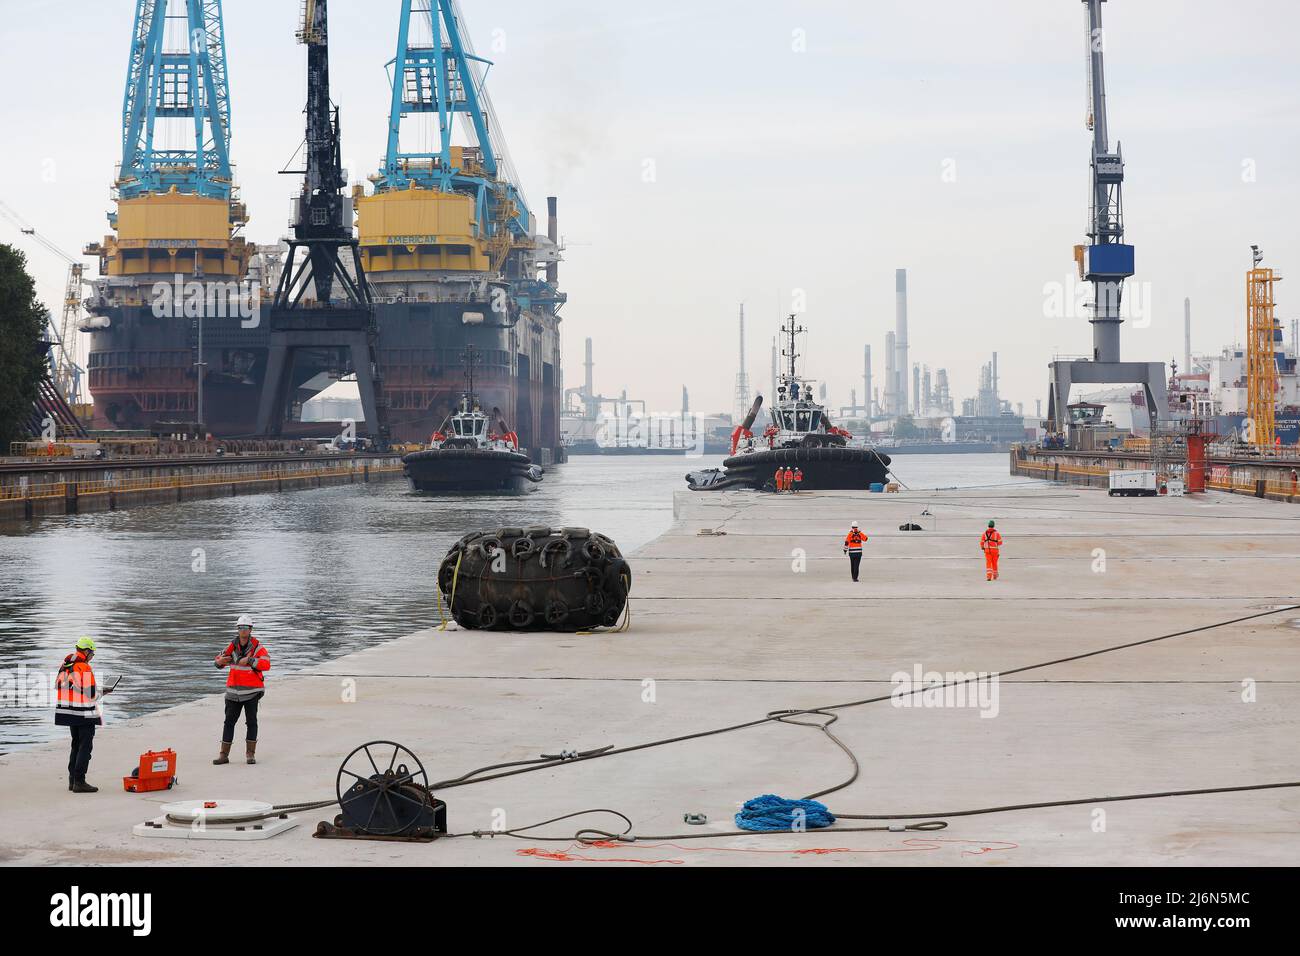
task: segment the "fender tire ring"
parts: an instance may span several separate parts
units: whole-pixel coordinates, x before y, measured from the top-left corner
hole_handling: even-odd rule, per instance
[[[497,623],[498,617],[495,607],[489,601],[482,604],[477,613],[478,627],[485,630],[492,630]]]
[[[547,602],[544,612],[544,618],[547,624],[551,626],[557,626],[563,624],[569,616],[569,610],[566,604],[562,601],[558,599],[553,599]]]
[[[598,564],[603,562],[607,554],[607,551],[604,545],[594,538],[589,538],[584,545],[582,549],[582,555],[589,563]]]
[[[494,556],[492,549],[500,549],[502,546],[502,542],[498,537],[491,535],[486,535],[476,541],[474,547],[478,554],[482,557],[484,561],[490,562]]]
[[[607,605],[601,615],[601,622],[604,627],[616,627],[622,614],[622,607],[619,605]]]
[[[537,550],[534,540],[529,537],[521,537],[514,540],[510,548],[510,552],[512,556],[518,559],[522,559],[532,555]]]
[[[530,605],[526,601],[518,600],[513,603],[510,609],[508,619],[511,627],[520,630],[528,629],[534,622],[535,615]]]

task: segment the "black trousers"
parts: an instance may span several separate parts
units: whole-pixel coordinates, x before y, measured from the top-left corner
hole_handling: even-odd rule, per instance
[[[75,780],[84,780],[91,760],[96,724],[70,725],[71,739],[71,744],[68,768],[69,775]]]
[[[855,582],[859,580],[859,571],[862,555],[861,551],[850,551],[849,556],[852,579]]]
[[[260,695],[251,699],[240,701],[225,699],[225,717],[222,741],[229,744],[233,741],[235,727],[241,712],[245,714],[246,732],[246,741],[254,741],[258,740],[258,729],[257,712]]]

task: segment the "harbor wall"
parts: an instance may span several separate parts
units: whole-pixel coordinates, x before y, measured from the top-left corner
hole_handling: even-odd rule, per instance
[[[1150,456],[1139,452],[1042,449],[1030,446],[1016,446],[1009,453],[1010,471],[1013,475],[1105,489],[1109,484],[1109,473],[1114,470],[1139,470],[1153,467]],[[1300,460],[1287,458],[1223,457],[1210,456],[1207,460],[1207,487],[1213,490],[1291,503],[1300,503],[1300,481],[1291,479],[1293,471],[1300,471]]]
[[[0,521],[26,520],[40,517],[119,510],[128,508],[272,492],[284,492],[402,478],[402,464],[399,456],[334,456],[304,460],[296,458],[205,459],[187,463],[173,459],[162,461],[109,461],[97,467],[60,468],[55,465],[0,472]]]

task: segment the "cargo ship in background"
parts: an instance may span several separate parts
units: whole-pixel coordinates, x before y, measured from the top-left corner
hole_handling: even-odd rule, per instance
[[[470,345],[482,356],[478,388],[484,404],[503,408],[533,460],[545,465],[563,458],[559,421],[562,404],[561,361],[556,198],[548,197],[547,232],[540,234],[520,187],[483,82],[485,61],[474,53],[457,0],[394,0],[399,12],[386,151],[381,169],[351,193],[360,257],[370,285],[377,326],[375,381],[393,441],[425,443],[461,398],[460,355]],[[95,294],[87,299],[88,383],[94,402],[94,428],[152,430],[164,423],[189,423],[222,438],[253,435],[268,362],[269,324],[262,315],[279,280],[282,244],[256,245],[241,235],[249,217],[234,183],[226,44],[219,6],[197,0],[137,0],[123,112],[123,155],[113,187],[112,233],[84,250],[100,260]],[[334,435],[337,423],[303,421],[302,408],[314,395],[355,373],[346,349],[299,349],[289,378],[283,435]],[[306,0],[300,39],[309,30],[317,0]],[[420,152],[403,147],[404,139],[433,144]]]

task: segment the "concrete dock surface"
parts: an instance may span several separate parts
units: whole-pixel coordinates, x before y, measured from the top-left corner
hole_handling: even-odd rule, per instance
[[[244,798],[286,803],[333,798],[338,765],[356,745],[376,739],[399,741],[420,757],[432,781],[451,778],[477,767],[571,749],[625,746],[751,720],[777,709],[813,707],[889,694],[896,674],[999,672],[1300,604],[1300,512],[1279,503],[1217,493],[1181,498],[1110,498],[1102,491],[1042,485],[897,494],[678,492],[673,529],[634,554],[630,629],[589,635],[437,630],[431,567],[428,619],[410,635],[286,677],[292,662],[277,658],[261,708],[258,765],[243,764],[241,722],[230,766],[212,767],[222,723],[221,675],[213,671],[213,696],[131,721],[114,719],[110,697],[89,776],[100,794],[68,794],[64,740],[0,758],[0,863],[20,864],[593,866],[607,865],[1293,865],[1300,856],[1300,789],[1281,789],[1055,807],[952,818],[936,832],[811,832],[597,847],[505,837],[445,839],[429,844],[319,840],[310,834],[334,809],[303,812],[299,828],[261,843],[136,838],[130,830],[171,800]],[[862,763],[857,782],[822,799],[838,814],[915,813],[921,821],[966,808],[1300,780],[1300,608],[1001,678],[961,706],[895,706],[890,700],[840,709],[833,730]],[[661,836],[729,829],[740,802],[763,793],[800,797],[834,786],[852,773],[847,756],[817,730],[769,721],[760,726],[441,791],[453,833],[521,826],[586,808],[614,808],[631,818],[636,834]],[[143,751],[169,747],[179,752],[179,789],[139,796],[122,792],[121,781]],[[977,540],[991,517],[1004,537],[1000,581],[987,582]],[[851,583],[841,543],[853,519],[869,534],[860,583]],[[561,838],[584,826],[620,830],[614,817],[592,815],[535,831]],[[685,812],[707,813],[704,827],[683,824]],[[259,634],[275,657],[275,634]]]

